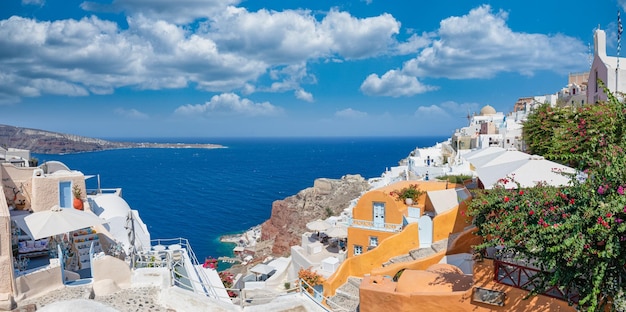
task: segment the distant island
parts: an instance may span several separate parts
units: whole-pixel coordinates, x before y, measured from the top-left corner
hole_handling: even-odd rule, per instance
[[[68,134],[47,131],[6,125],[0,125],[0,147],[9,148],[27,149],[34,153],[43,154],[66,154],[128,148],[202,148],[207,149],[224,148],[224,146],[216,144],[198,144],[176,143],[157,143],[117,142]]]

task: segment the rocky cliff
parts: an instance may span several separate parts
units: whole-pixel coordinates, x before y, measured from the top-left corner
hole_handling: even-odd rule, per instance
[[[320,178],[315,180],[314,186],[300,191],[295,195],[273,202],[271,218],[262,224],[262,235],[261,240],[265,242],[273,242],[266,245],[272,245],[271,254],[275,256],[284,256],[290,254],[290,246],[300,245],[302,233],[307,232],[306,223],[318,219],[325,219],[332,215],[338,215],[349,206],[349,202],[358,197],[371,186],[361,175],[347,175],[339,179]]]
[[[17,127],[5,125],[0,125],[0,146],[30,150],[32,152],[46,154],[56,154],[92,151],[126,147],[125,143],[110,142],[103,140],[84,137],[41,130]]]

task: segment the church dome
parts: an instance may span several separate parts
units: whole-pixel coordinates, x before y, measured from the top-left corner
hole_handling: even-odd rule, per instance
[[[496,110],[491,106],[489,105],[485,105],[480,111],[480,115],[483,116],[494,115],[496,114]]]

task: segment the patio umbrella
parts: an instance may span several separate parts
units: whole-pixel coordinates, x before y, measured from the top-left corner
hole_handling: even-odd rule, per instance
[[[26,230],[33,239],[39,239],[69,232],[105,223],[105,220],[101,219],[93,213],[69,208],[60,208],[57,204],[49,210],[33,213],[24,217],[21,221],[15,220],[21,228]]]
[[[309,230],[314,231],[324,231],[332,226],[327,222],[319,219],[318,220],[312,221],[307,223],[306,226]]]
[[[347,228],[343,226],[336,226],[331,228],[327,231],[324,233],[330,237],[339,238],[347,238],[348,234],[347,232]]]
[[[481,168],[489,166],[497,165],[520,160],[527,160],[531,155],[519,151],[513,150],[506,150],[504,151],[490,154],[478,157],[475,157],[469,160],[468,161],[476,168]]]
[[[544,182],[552,186],[564,186],[569,184],[571,178],[561,173],[577,174],[575,169],[547,160],[540,156],[528,156],[528,159],[515,161],[496,165],[479,168],[477,170],[477,174],[486,189],[492,189],[495,183],[502,178],[512,177],[519,183],[521,187],[533,187],[540,182]],[[514,188],[518,186],[509,179],[508,183],[503,186],[506,188]]]
[[[461,156],[468,161],[475,158],[493,154],[496,153],[501,153],[507,150],[501,147],[489,147],[481,149],[477,149],[463,155]]]

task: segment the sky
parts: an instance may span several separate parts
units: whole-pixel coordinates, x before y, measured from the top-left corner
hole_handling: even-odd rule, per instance
[[[589,71],[593,48],[593,31],[599,27],[607,32],[607,54],[617,54],[617,12],[624,12],[626,0],[560,1],[357,0],[347,1],[319,0],[177,0],[0,0],[0,124],[102,138],[201,137],[447,136],[467,124],[467,117],[486,105],[508,114],[518,98],[555,93],[567,85],[568,73]]]

